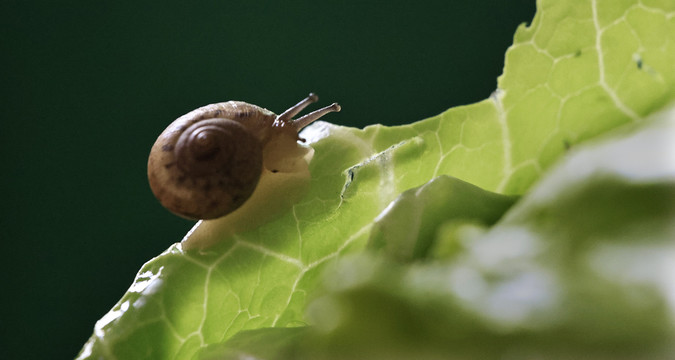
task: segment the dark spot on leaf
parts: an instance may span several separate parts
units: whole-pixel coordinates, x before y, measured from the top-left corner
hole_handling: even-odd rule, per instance
[[[276,173],[280,170],[274,169],[272,169],[271,171],[272,173]]]
[[[564,148],[566,151],[570,149],[571,148],[571,144],[569,140],[563,140],[563,144]]]
[[[355,175],[354,172],[355,167],[354,167],[347,170],[347,178],[342,190],[340,197],[343,198],[344,193],[345,193],[352,183]]]
[[[641,58],[639,58],[639,60],[638,58],[636,62],[637,64],[637,68],[641,70],[643,66],[643,63]]]
[[[574,55],[574,57],[580,57],[582,53],[582,50],[580,49],[576,51]]]

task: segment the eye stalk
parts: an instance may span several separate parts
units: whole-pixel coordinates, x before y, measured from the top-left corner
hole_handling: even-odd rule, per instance
[[[298,132],[302,129],[326,114],[332,112],[338,112],[342,109],[339,104],[335,103],[312,112],[294,120],[292,118],[309,105],[318,101],[318,96],[311,92],[307,97],[278,116],[274,122],[274,126],[284,126],[290,123]]]

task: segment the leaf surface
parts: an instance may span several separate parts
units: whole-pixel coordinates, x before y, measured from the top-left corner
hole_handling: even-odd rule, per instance
[[[255,330],[240,333],[230,341],[206,348],[201,355],[203,359],[332,359],[355,358],[396,359],[496,359],[505,357],[555,359],[667,359],[675,356],[672,340],[675,336],[675,296],[673,278],[675,274],[675,183],[675,106],[641,130],[575,151],[541,181],[493,227],[453,219],[445,231],[440,231],[435,240],[447,250],[437,260],[402,264],[395,254],[376,250],[345,256],[324,274],[323,285],[307,308],[311,327]]]

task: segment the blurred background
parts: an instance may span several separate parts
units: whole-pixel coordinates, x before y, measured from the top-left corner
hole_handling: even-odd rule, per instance
[[[0,137],[2,205],[0,209],[0,238],[3,242],[0,351],[1,359],[66,359],[75,357],[92,332],[95,322],[121,298],[143,263],[181,239],[194,223],[173,216],[159,205],[146,185],[146,157],[157,136],[173,119],[197,107],[214,102],[240,99],[279,113],[313,91],[320,95],[320,102],[311,109],[338,101],[344,111],[326,116],[325,121],[360,127],[375,123],[392,125],[408,123],[438,114],[450,107],[475,102],[490,96],[502,71],[504,54],[519,23],[530,22],[535,12],[535,0],[395,1],[324,2],[184,1],[145,2],[131,1],[43,1],[3,0],[0,6],[2,26],[1,54],[2,97]]]

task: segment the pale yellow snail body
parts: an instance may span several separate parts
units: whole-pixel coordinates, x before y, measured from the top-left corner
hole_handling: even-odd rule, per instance
[[[308,105],[319,99],[311,93],[308,97],[279,115],[258,106],[238,101],[232,101],[204,106],[179,117],[164,130],[153,146],[148,161],[148,179],[153,192],[162,205],[172,212],[188,219],[213,219],[222,217],[234,211],[244,204],[254,191],[263,172],[277,173],[292,170],[294,164],[303,153],[297,151],[300,130],[327,113],[340,110],[339,105],[335,103],[294,120],[292,118]]]

